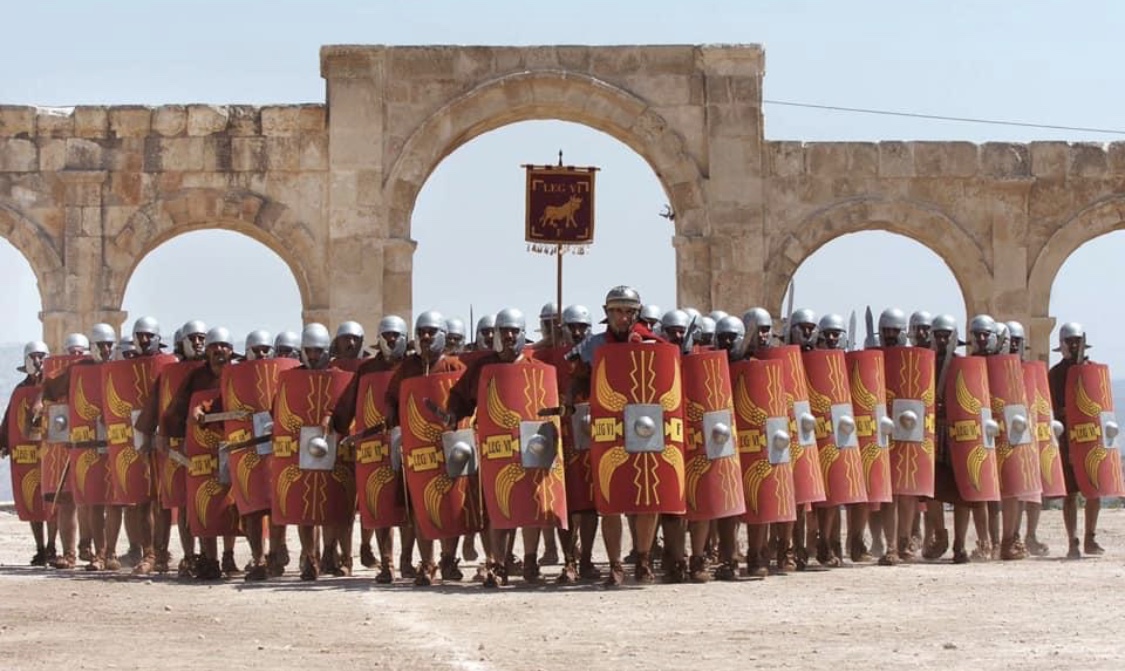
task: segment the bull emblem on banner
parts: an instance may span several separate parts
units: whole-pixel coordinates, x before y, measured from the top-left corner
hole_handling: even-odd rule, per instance
[[[567,228],[576,228],[578,225],[575,219],[575,215],[581,206],[583,200],[580,196],[572,195],[563,205],[553,206],[545,206],[543,215],[538,219],[541,226],[551,226],[558,230],[561,224]]]

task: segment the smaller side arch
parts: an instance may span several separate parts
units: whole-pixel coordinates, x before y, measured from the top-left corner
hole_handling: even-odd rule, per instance
[[[786,227],[770,243],[766,264],[764,305],[777,309],[781,305],[788,283],[802,262],[827,243],[846,234],[875,230],[881,230],[905,236],[925,246],[939,256],[951,270],[958,284],[968,312],[987,310],[991,294],[992,269],[979,244],[951,217],[933,205],[921,202],[870,197],[860,197],[835,202],[809,214],[795,224]]]
[[[279,256],[291,270],[299,290],[304,311],[328,305],[327,283],[321,251],[314,233],[308,226],[294,220],[289,209],[283,204],[260,194],[245,190],[218,190],[200,188],[174,192],[138,210],[115,237],[106,240],[105,255],[106,271],[104,302],[107,308],[120,309],[129,280],[142,259],[150,252],[168,240],[188,232],[210,229],[228,230],[241,233],[261,243]]]
[[[64,292],[62,284],[65,280],[62,256],[46,231],[33,219],[17,207],[0,200],[0,235],[22,254],[27,261],[36,277],[41,305],[45,311],[58,306]]]

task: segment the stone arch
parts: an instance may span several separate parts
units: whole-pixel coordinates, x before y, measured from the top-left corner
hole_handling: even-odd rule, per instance
[[[314,233],[309,227],[295,220],[286,205],[248,190],[220,190],[199,188],[175,192],[138,210],[118,233],[107,241],[105,255],[108,271],[105,287],[105,305],[120,310],[129,280],[142,259],[158,246],[179,235],[197,230],[220,229],[241,233],[261,243],[279,256],[291,270],[300,292],[303,312],[328,306],[327,282],[321,253]]]
[[[1125,195],[1114,195],[1096,202],[1079,211],[1053,233],[1037,255],[1029,273],[1028,284],[1029,305],[1033,319],[1038,318],[1045,319],[1049,317],[1051,294],[1055,280],[1064,263],[1083,244],[1113,231],[1125,229]]]
[[[60,283],[64,282],[65,275],[62,256],[49,235],[39,224],[13,205],[0,200],[0,237],[5,239],[22,254],[27,261],[36,277],[42,310],[46,311],[60,307],[65,288]]]
[[[557,120],[575,122],[606,133],[633,149],[650,165],[663,187],[676,214],[677,233],[700,233],[705,230],[703,172],[687,152],[682,136],[644,100],[624,89],[587,75],[561,70],[540,70],[506,75],[483,83],[454,99],[423,121],[408,137],[388,173],[385,190],[390,196],[391,223],[390,238],[409,238],[409,223],[416,199],[426,180],[444,158],[475,137],[509,124],[531,120]]]
[[[940,257],[950,269],[959,286],[968,312],[986,311],[990,300],[992,267],[985,259],[979,244],[951,217],[930,204],[913,201],[861,197],[836,202],[809,214],[795,226],[786,227],[787,235],[771,244],[766,266],[764,303],[774,309],[780,308],[788,282],[802,262],[827,243],[843,235],[872,230],[882,230],[902,235],[922,244]]]

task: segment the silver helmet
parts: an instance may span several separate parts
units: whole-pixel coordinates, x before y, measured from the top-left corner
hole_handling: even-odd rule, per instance
[[[331,343],[332,337],[327,327],[319,323],[310,323],[304,327],[301,335],[300,352],[302,363],[311,368],[322,368],[328,362],[328,353]],[[307,352],[310,348],[322,350],[322,355],[314,362],[309,358]]]
[[[829,349],[846,349],[849,344],[847,341],[845,321],[842,315],[830,313],[822,316],[818,323],[818,330],[823,342],[824,346]]]
[[[680,309],[688,315],[689,320],[694,319],[697,323],[702,316],[699,310],[693,307],[686,307]]]
[[[807,348],[815,346],[817,335],[817,317],[813,310],[806,308],[802,308],[793,312],[789,320],[789,342]]]
[[[937,333],[949,333],[948,341],[951,348],[955,349],[959,346],[965,344],[959,340],[958,323],[954,316],[946,314],[939,314],[934,317],[931,324],[931,334],[932,346],[936,351],[938,347],[936,340]]]
[[[701,335],[705,337],[709,336],[713,337],[715,334],[717,320],[707,316],[701,316],[698,322]]]
[[[526,323],[523,313],[515,308],[505,308],[496,314],[493,348],[497,352],[502,352],[504,348],[501,330],[506,329],[519,329],[514,349],[517,355],[522,352],[526,343]]]
[[[181,329],[177,328],[174,333],[172,341],[173,345],[173,353],[179,355],[183,355],[183,350],[181,333]]]
[[[660,320],[661,327],[666,333],[668,328],[677,328],[686,329],[691,322],[691,318],[684,310],[674,309],[663,314]]]
[[[651,327],[659,323],[662,316],[663,312],[659,306],[655,304],[646,304],[641,309],[639,319],[643,321]]]
[[[998,342],[996,324],[995,320],[988,314],[980,314],[973,317],[969,324],[968,333],[971,337],[970,345],[972,353],[980,355],[996,352]]]
[[[444,352],[446,337],[446,325],[444,317],[437,311],[429,310],[419,314],[415,322],[415,337],[418,338],[418,332],[422,329],[435,329],[436,333],[431,343],[429,354],[435,355]]]
[[[1026,356],[1026,333],[1022,324],[1018,321],[1013,320],[1005,323],[1008,331],[1009,339],[1009,347],[1007,353],[1016,354],[1022,359]]]
[[[278,334],[274,340],[274,355],[280,358],[300,358],[301,336],[293,331],[283,331]]]
[[[745,351],[752,353],[768,347],[772,344],[773,330],[773,324],[772,317],[768,311],[760,307],[755,307],[743,313],[742,320],[747,335],[746,340]]]
[[[1085,342],[1086,336],[1084,328],[1079,322],[1066,322],[1060,327],[1058,335],[1058,347],[1053,351],[1060,352],[1067,352],[1066,340],[1070,338],[1082,338]],[[1083,347],[1088,350],[1091,346],[1088,343],[1084,342]]]
[[[922,310],[914,312],[909,318],[908,331],[908,336],[914,346],[929,348],[931,344],[931,337],[933,318],[929,312]]]
[[[729,351],[729,359],[736,360],[741,358],[744,349],[746,330],[742,320],[737,317],[729,315],[716,320],[714,342],[715,348]]]
[[[335,336],[337,338],[344,336],[352,336],[358,338],[362,344],[365,334],[362,325],[355,321],[348,320],[339,324]]]
[[[205,344],[208,328],[202,320],[192,320],[185,323],[177,332],[176,340],[181,346],[183,355],[188,359],[195,359],[200,357],[204,354],[202,349],[196,351],[192,339],[193,336],[202,336]]]
[[[135,321],[132,329],[133,343],[136,350],[142,354],[153,354],[157,353],[162,345],[161,340],[161,331],[159,323],[154,317],[148,316],[143,316]],[[151,336],[147,349],[140,346],[138,339],[138,334],[147,334]]]
[[[86,335],[79,333],[70,333],[65,336],[63,349],[66,354],[85,354],[89,353],[90,347],[90,342]]]
[[[463,351],[465,342],[466,333],[466,329],[464,321],[456,317],[451,317],[446,320],[446,340],[451,352],[456,353]]]
[[[909,344],[908,337],[908,321],[905,312],[898,308],[887,308],[879,316],[878,327],[881,344],[886,347],[895,346],[905,346]],[[891,336],[891,332],[897,332],[897,336]]]
[[[104,323],[98,323],[93,326],[90,333],[90,341],[94,344],[106,342],[117,343],[116,331],[110,324]]]
[[[584,324],[588,326],[592,325],[592,319],[589,311],[585,306],[576,304],[565,307],[562,317],[563,324]]]
[[[730,315],[726,312],[721,310],[714,310],[707,316],[717,323],[720,320]]]
[[[123,338],[117,343],[116,354],[116,358],[120,360],[132,358],[138,354],[133,340],[127,338]]]
[[[558,318],[558,306],[556,302],[550,301],[543,305],[539,313],[539,321],[542,322],[547,321],[552,322]]]
[[[245,341],[245,356],[247,360],[266,359],[271,357],[273,353],[274,340],[269,331],[262,329],[256,329],[247,334]],[[265,354],[261,355],[255,353],[255,348],[267,347],[268,349]]]
[[[605,308],[618,307],[628,307],[640,310],[642,306],[642,302],[639,294],[636,289],[625,285],[619,285],[609,290],[606,296],[604,306]]]
[[[378,325],[378,346],[380,351],[385,358],[393,360],[401,359],[406,351],[409,329],[404,319],[396,315],[387,315],[382,318]],[[384,334],[391,333],[399,335],[394,340],[394,346],[390,346]]]
[[[229,329],[220,326],[210,328],[205,335],[205,347],[218,344],[224,344],[229,347],[233,347],[233,341]]]
[[[31,341],[25,344],[23,351],[23,364],[16,370],[30,374],[36,375],[42,371],[42,359],[49,355],[49,350],[47,344],[42,341]]]
[[[495,314],[486,314],[477,321],[475,335],[475,348],[479,350],[484,350],[491,349],[493,334],[495,327]]]

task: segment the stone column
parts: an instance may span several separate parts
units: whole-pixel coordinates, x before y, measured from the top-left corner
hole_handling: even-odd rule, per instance
[[[61,170],[56,173],[63,187],[64,228],[63,263],[64,274],[61,291],[52,291],[45,295],[42,316],[45,340],[54,352],[61,346],[66,334],[73,332],[87,333],[92,325],[107,315],[101,302],[103,269],[102,254],[102,187],[108,173],[100,170]]]

